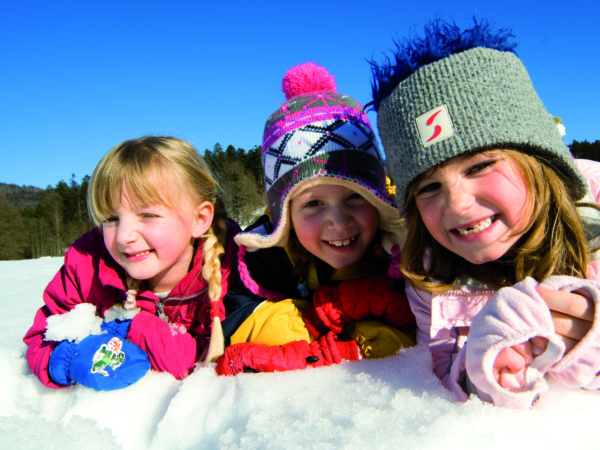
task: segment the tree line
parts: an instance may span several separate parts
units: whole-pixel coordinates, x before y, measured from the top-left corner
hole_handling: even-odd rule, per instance
[[[79,183],[73,175],[69,182],[61,181],[55,186],[44,189],[0,183],[0,260],[15,260],[37,258],[45,256],[62,256],[68,247],[82,234],[93,227],[87,212],[87,192],[90,176],[87,174]],[[223,199],[229,215],[240,224],[245,225],[252,223],[264,210],[266,203],[261,161],[261,147],[259,146],[247,151],[229,146],[224,150],[218,142],[211,150],[206,149],[203,155],[209,167],[223,190]]]
[[[15,260],[37,258],[45,256],[62,256],[68,247],[82,234],[93,227],[87,213],[87,190],[90,176],[86,176],[78,183],[73,175],[68,183],[61,180],[56,186],[43,189],[19,186],[0,183],[0,260]],[[228,145],[225,150],[218,142],[212,150],[206,149],[202,154],[222,189],[224,202],[229,215],[243,226],[249,225],[264,212],[266,205],[261,159],[261,146],[256,146],[248,151]],[[573,141],[569,148],[575,157],[600,161],[600,139],[592,143]]]

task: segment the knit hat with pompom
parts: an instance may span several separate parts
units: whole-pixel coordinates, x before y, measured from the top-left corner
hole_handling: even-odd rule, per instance
[[[325,68],[310,62],[292,68],[285,75],[281,86],[287,101],[267,119],[263,136],[262,159],[269,211],[272,221],[271,225],[236,235],[236,242],[247,247],[249,251],[276,246],[285,246],[288,240],[290,227],[289,203],[292,198],[315,184],[328,184],[344,185],[366,198],[379,211],[379,226],[383,231],[382,244],[388,252],[392,245],[399,242],[401,236],[397,225],[399,217],[395,202],[386,195],[386,174],[382,155],[370,123],[361,105],[349,97],[338,93],[334,79]]]

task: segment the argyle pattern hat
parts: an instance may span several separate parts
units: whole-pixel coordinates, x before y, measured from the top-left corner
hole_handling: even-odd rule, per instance
[[[334,79],[324,68],[313,63],[307,63],[290,69],[286,74],[282,86],[288,100],[267,119],[263,136],[262,159],[269,212],[275,225],[274,231],[259,236],[254,232],[254,239],[249,240],[247,232],[235,240],[246,245],[251,249],[287,244],[290,226],[288,209],[291,198],[310,186],[321,182],[345,185],[362,195],[377,208],[385,226],[398,216],[394,201],[386,195],[386,174],[382,154],[370,123],[360,104],[348,96],[337,93]]]
[[[264,177],[271,216],[276,220],[280,219],[283,206],[292,188],[301,181],[312,177],[327,176],[355,182],[369,189],[373,189],[373,194],[385,198],[385,172],[373,132],[368,125],[360,121],[352,122],[338,117],[302,126],[281,136],[273,145],[263,152]]]

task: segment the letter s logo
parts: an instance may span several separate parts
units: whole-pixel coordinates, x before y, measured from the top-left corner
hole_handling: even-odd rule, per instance
[[[436,143],[446,139],[454,135],[453,125],[446,105],[441,105],[416,118],[416,122],[422,144],[424,147],[428,147]]]

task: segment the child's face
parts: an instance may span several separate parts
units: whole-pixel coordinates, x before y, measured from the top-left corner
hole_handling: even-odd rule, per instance
[[[436,241],[451,251],[475,264],[480,264],[496,260],[505,254],[518,240],[523,233],[523,214],[527,200],[527,188],[515,160],[497,153],[479,153],[466,158],[455,158],[447,162],[442,168],[430,171],[416,186],[415,195],[416,204],[425,226]]]
[[[105,245],[116,262],[124,268],[132,278],[146,281],[153,292],[169,292],[188,271],[193,254],[193,239],[199,237],[209,228],[210,223],[200,210],[203,205],[206,209],[206,202],[198,206],[194,206],[189,198],[173,209],[161,204],[155,204],[147,206],[137,206],[131,203],[124,191],[119,209],[102,224]]]
[[[334,268],[339,269],[355,263],[361,260],[374,237],[378,228],[378,213],[375,207],[354,191],[344,186],[324,184],[310,187],[292,199],[291,204],[291,217],[292,225],[300,242],[305,249]]]

